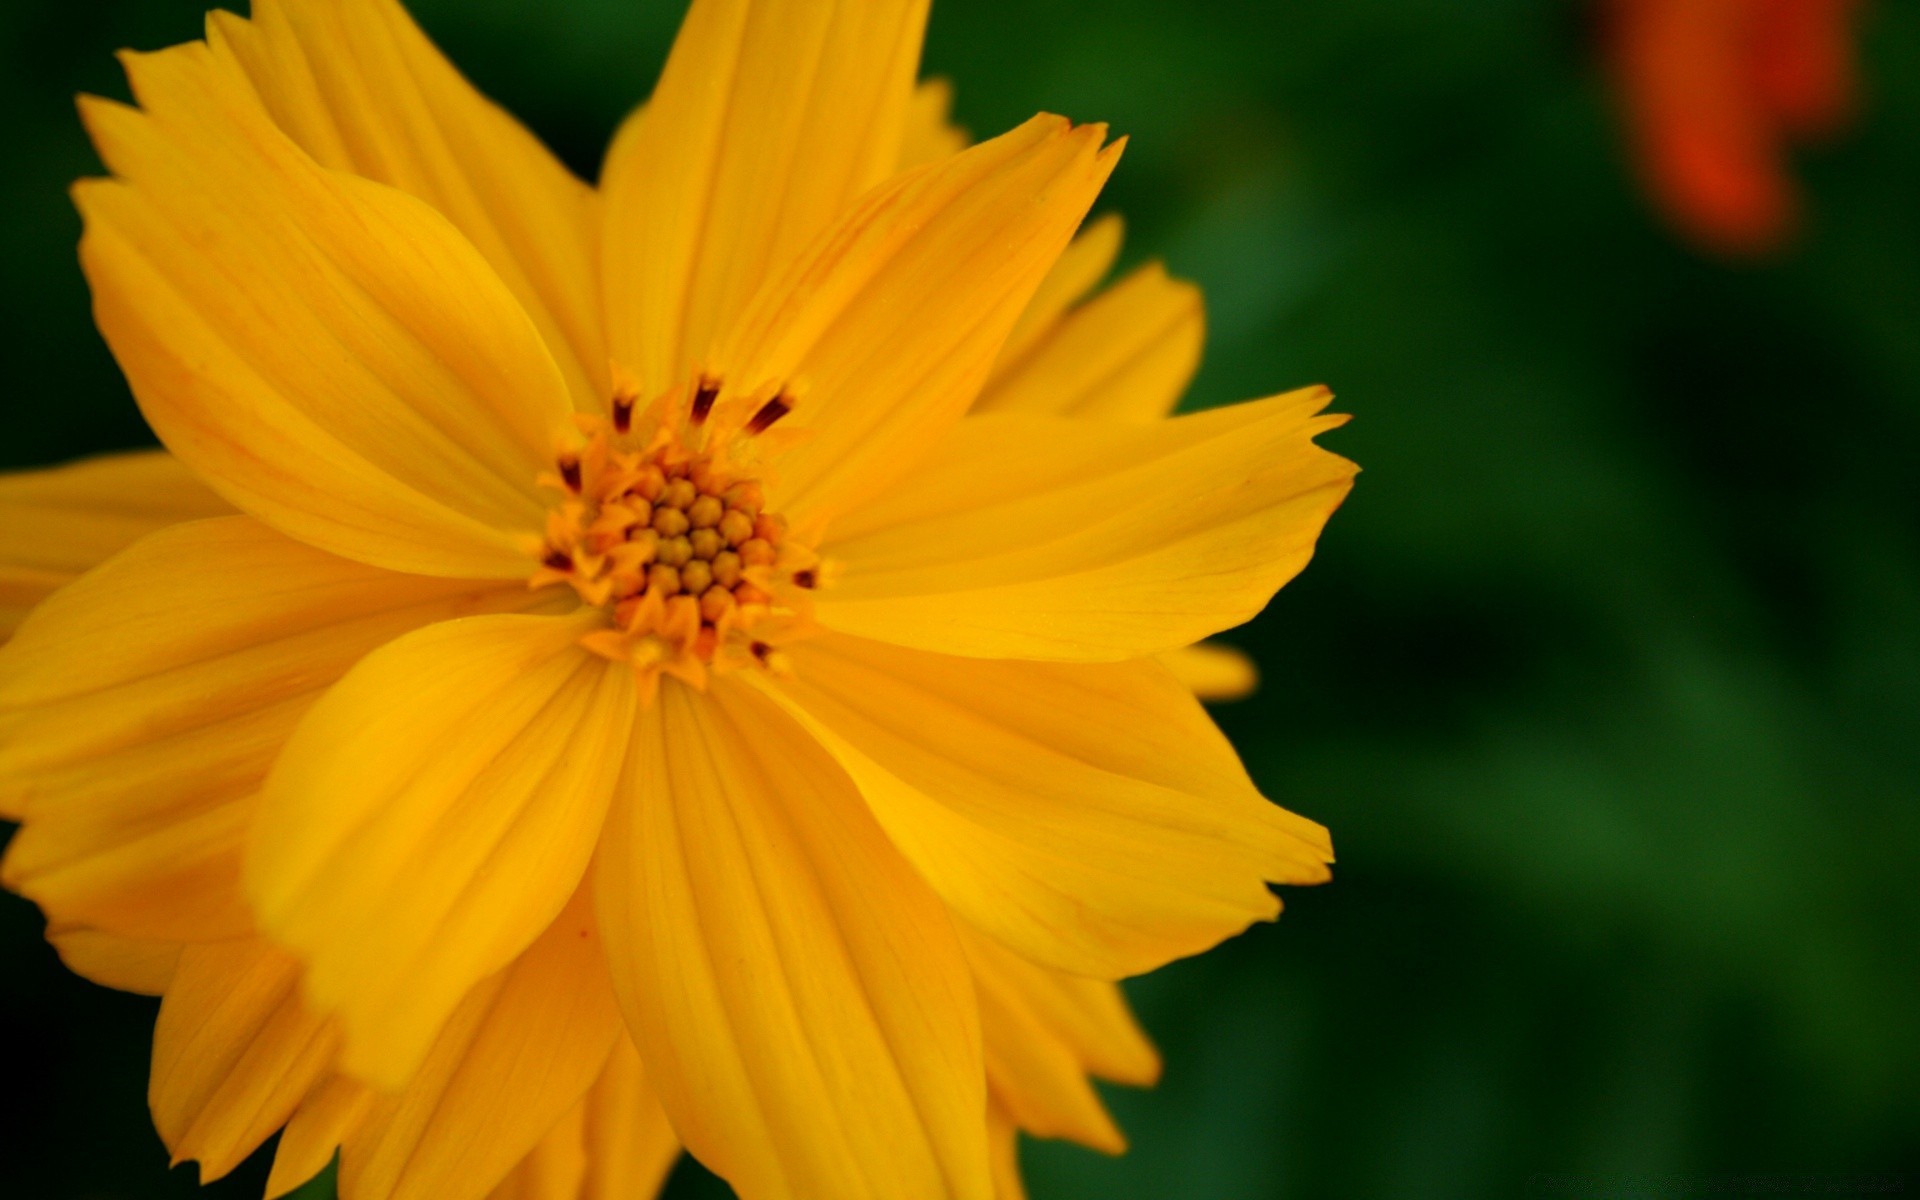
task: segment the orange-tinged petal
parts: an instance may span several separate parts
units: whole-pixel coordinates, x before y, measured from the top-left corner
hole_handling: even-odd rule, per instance
[[[456,1011],[419,1073],[398,1096],[379,1096],[345,1138],[340,1157],[341,1200],[483,1200],[588,1093],[622,1035],[619,1014],[607,977],[604,952],[584,890],[512,966],[478,985]]]
[[[1164,652],[1158,656],[1162,664],[1200,699],[1208,701],[1228,701],[1243,698],[1253,692],[1258,684],[1258,668],[1251,658],[1237,649],[1215,642],[1204,642],[1193,646]]]
[[[151,532],[178,522],[229,513],[233,510],[178,462],[159,450],[101,456],[53,468],[0,475],[0,642],[11,635],[25,615],[51,592]]]
[[[566,377],[578,408],[603,409],[608,390],[606,349],[600,326],[596,252],[597,222],[594,194],[510,115],[481,95],[435,47],[396,0],[254,0],[251,21],[223,11],[210,14],[209,37],[224,40],[280,128],[323,166],[352,172],[416,195],[450,220],[484,256],[535,322]]]
[[[495,1190],[489,1200],[652,1200],[682,1149],[646,1080],[639,1054],[627,1037],[620,1037],[601,1074],[587,1094]]]
[[[92,982],[120,990],[146,995],[161,995],[172,980],[182,948],[178,942],[129,939],[83,927],[64,927],[49,926],[47,936],[67,968]]]
[[[937,78],[923,81],[915,90],[909,105],[896,169],[906,170],[947,157],[965,148],[972,141],[965,131],[953,125],[950,119],[954,91],[949,80]]]
[[[345,1036],[343,1070],[380,1087],[395,1087],[411,1076],[451,1011],[480,979],[504,967],[552,922],[584,874],[625,750],[636,696],[631,671],[579,649],[580,618],[501,615],[446,622],[404,636],[367,657],[312,708],[280,755],[262,793],[246,861],[245,884],[263,931],[293,950],[308,968],[307,990],[318,1010],[339,1014]]]
[[[982,1058],[970,979],[945,909],[890,845],[840,770],[800,728],[744,683],[724,677],[703,697],[671,681],[642,720],[626,785],[612,815],[595,875],[617,989],[649,1076],[685,1145],[750,1200],[978,1200],[988,1195]]]
[[[1118,984],[1056,971],[1035,964],[971,929],[961,928],[961,938],[981,992],[993,991],[1019,1012],[1022,1022],[1063,1046],[1077,1064],[1088,1073],[1111,1082],[1146,1088],[1159,1081],[1161,1066],[1159,1054],[1134,1017]]]
[[[232,58],[194,43],[126,60],[141,111],[98,99],[82,103],[89,127],[116,180],[85,180],[75,191],[88,225],[81,249],[99,323],[149,421],[169,448],[234,505],[320,548],[395,570],[473,577],[523,577],[545,507],[534,486],[572,412],[565,382],[532,322],[486,261],[442,215],[405,193],[318,166],[272,123]]]
[[[1324,829],[1261,798],[1228,744],[1186,688],[1150,659],[1118,664],[1050,664],[953,658],[832,635],[788,647],[795,671],[778,692],[851,774],[894,842],[949,904],[969,922],[1035,961],[1072,973],[1110,979],[1138,974],[1203,950],[1280,910],[1269,882],[1314,883],[1328,878],[1329,848]]]
[[[237,892],[241,835],[255,793],[300,716],[324,689],[367,653],[410,630],[457,615],[524,607],[537,601],[523,587],[402,575],[322,553],[243,516],[185,523],[151,535],[61,591],[38,608],[0,653],[0,810],[25,822],[7,850],[4,881],[41,904],[57,923],[90,925],[131,938],[202,941],[243,934],[253,926]]]
[[[333,1161],[340,1146],[368,1116],[377,1097],[371,1089],[344,1076],[333,1075],[317,1085],[300,1106],[279,1137],[266,1190],[266,1200],[277,1200],[308,1182]]]
[[[584,1102],[582,1135],[587,1155],[587,1168],[579,1200],[646,1200],[656,1194],[682,1149],[648,1078],[638,1052],[628,1037],[621,1036],[599,1079]]]
[[[1354,465],[1314,445],[1311,438],[1342,419],[1316,416],[1330,398],[1323,388],[1146,424],[1001,413],[964,419],[910,481],[835,526],[821,553],[843,564],[833,588],[819,593],[817,615],[830,628],[923,649],[985,657],[1107,662],[1177,648],[1249,619],[1310,559],[1319,531],[1350,488]]]
[[[685,382],[720,330],[729,325],[768,277],[833,221],[850,202],[892,172],[906,119],[927,11],[927,0],[695,0],[652,97],[617,136],[604,171],[603,273],[608,334],[614,358],[631,368],[650,395]]]
[[[1042,116],[999,138],[902,176],[870,192],[757,297],[708,364],[714,374],[743,393],[780,387],[793,408],[784,426],[810,435],[781,454],[771,498],[797,520],[831,515],[887,484],[931,448],[973,402],[1012,326],[1062,251],[1116,162],[1122,144],[1105,147],[1102,126],[1071,127],[1063,118]]]
[[[555,1125],[488,1195],[488,1200],[580,1200],[588,1161],[583,1138],[584,1106],[583,1100]]]
[[[1107,276],[1119,254],[1124,236],[1124,222],[1120,216],[1110,213],[1089,221],[1056,261],[1010,332],[991,376],[994,382],[1008,366],[1020,360],[1040,337],[1053,330],[1068,310],[1087,296]]]
[[[997,1101],[990,1106],[988,1116],[988,1131],[995,1200],[1026,1200],[1027,1196],[1020,1169],[1018,1149],[1018,1128],[1013,1117]]]
[[[186,947],[167,991],[156,1027],[149,1099],[155,1123],[175,1162],[198,1160],[202,1183],[225,1176],[288,1119],[306,1095],[328,1072],[338,1040],[334,1028],[300,1001],[298,963],[255,937],[231,941]]]
[[[1198,287],[1168,277],[1162,267],[1150,263],[1066,316],[1014,361],[1004,361],[974,407],[973,412],[1014,411],[1139,421],[1155,420],[1171,413],[1199,365],[1204,336],[1204,312]]]

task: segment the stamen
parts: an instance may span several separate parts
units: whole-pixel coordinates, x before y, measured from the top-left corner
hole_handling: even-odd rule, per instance
[[[738,475],[723,450],[712,454],[680,439],[670,424],[643,450],[614,442],[617,422],[631,420],[635,393],[625,388],[615,395],[610,417],[582,418],[586,447],[558,451],[549,484],[567,489],[548,515],[533,588],[568,585],[584,604],[605,610],[606,625],[583,637],[581,644],[597,655],[632,666],[644,698],[652,695],[663,672],[701,689],[712,672],[752,668],[783,674],[793,665],[778,647],[812,630],[810,589],[816,586],[818,560],[808,548],[794,544],[785,519],[765,510],[765,492],[755,480]],[[752,424],[762,430],[790,409],[785,396],[764,405]],[[700,416],[707,415],[721,387],[703,379],[694,403]]]
[[[630,432],[636,397],[623,393],[614,395],[612,406],[612,422],[614,430],[621,435]]]
[[[758,435],[792,411],[792,404],[783,394],[766,402],[745,425],[745,432],[751,435]]]
[[[691,405],[690,420],[692,425],[699,426],[705,423],[716,401],[720,391],[720,384],[703,377],[697,389]]]

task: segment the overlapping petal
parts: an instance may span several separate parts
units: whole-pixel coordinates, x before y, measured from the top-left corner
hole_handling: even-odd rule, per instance
[[[262,929],[295,951],[308,968],[307,991],[318,1009],[339,1014],[345,1031],[344,1070],[387,1088],[409,1079],[449,1013],[480,979],[504,967],[554,920],[583,875],[624,756],[636,698],[630,670],[580,650],[581,621],[573,617],[499,615],[442,623],[398,639],[365,659],[313,707],[280,754],[263,791],[247,857],[246,886]]]
[[[1321,527],[1349,490],[1354,465],[1314,445],[1311,438],[1342,419],[1317,415],[1329,398],[1323,388],[1142,425],[1004,412],[968,418],[906,484],[844,518],[822,550],[844,569],[818,603],[819,618],[833,629],[929,650],[986,657],[1110,661],[1177,648],[1250,619],[1309,559]]]
[[[947,657],[832,635],[791,647],[796,673],[778,692],[855,780],[896,845],[965,920],[1033,960],[1069,972],[1108,979],[1137,974],[1205,949],[1280,910],[1266,884],[1323,882],[1330,853],[1324,829],[1261,798],[1226,742],[1188,691],[1151,659],[1119,664],[1049,664]]]
[[[232,508],[165,452],[142,451],[102,456],[48,469],[0,475],[0,642],[10,636],[29,611],[53,591],[148,534],[175,523],[230,513]]]
[[[157,1129],[177,1162],[197,1159],[202,1183],[224,1177],[288,1119],[312,1088],[330,1073],[337,1042],[336,1029],[299,1000],[299,963],[255,937],[185,948],[167,990],[155,1032],[149,1099]]]
[[[195,43],[126,60],[141,110],[89,99],[82,111],[115,180],[85,180],[75,191],[88,225],[81,249],[100,325],[154,430],[185,463],[235,505],[316,546],[377,565],[429,574],[476,577],[525,576],[528,533],[538,530],[544,507],[533,486],[572,410],[566,384],[537,328],[483,256],[437,211],[403,192],[318,166],[271,121],[235,60],[221,49]]]
[[[639,1055],[629,1039],[621,1037],[591,1090],[494,1192],[489,1200],[651,1200],[682,1149],[648,1082]]]
[[[1193,284],[1170,278],[1158,265],[1145,266],[1064,317],[1016,359],[1005,360],[973,409],[977,412],[1030,412],[1148,422],[1171,414],[1198,366],[1205,334],[1201,293]]]
[[[432,44],[397,0],[253,0],[250,20],[220,10],[210,14],[208,37],[236,59],[277,125],[319,164],[400,188],[436,208],[480,251],[537,325],[582,409],[603,408],[608,390],[606,352],[599,315],[596,199],[591,189],[573,175],[513,117],[481,95]]]
[[[590,902],[585,889],[508,969],[480,983],[460,1004],[418,1073],[397,1096],[376,1096],[343,1139],[339,1189],[352,1200],[483,1200],[594,1087],[623,1035]]]
[[[4,880],[42,905],[53,921],[141,939],[210,940],[248,932],[252,923],[238,896],[239,848],[253,797],[295,724],[320,693],[366,654],[401,634],[449,617],[525,607],[532,599],[522,587],[396,574],[325,554],[243,516],[186,523],[150,536],[60,592],[37,610],[0,654],[0,810],[25,823],[6,851]]]
[[[927,0],[828,0],[799,4],[769,0],[695,0],[651,99],[618,134],[603,172],[605,312],[612,354],[635,372],[650,395],[686,382],[716,335],[736,318],[764,280],[830,224],[850,202],[892,172],[901,140],[926,18]]]
[[[982,1113],[986,1102],[978,1026],[967,968],[944,908],[887,841],[841,771],[799,727],[744,684],[722,679],[703,697],[671,685],[643,718],[629,773],[596,866],[600,909],[620,998],[650,1078],[685,1145],[751,1200],[879,1200],[903,1197],[983,1200],[989,1193]]]
[[[894,480],[933,446],[973,402],[1012,326],[1062,251],[1116,162],[1121,144],[1103,147],[1104,126],[1071,127],[1063,118],[1041,116],[1003,136],[901,176],[866,195],[758,296],[716,350],[708,366],[729,388],[748,394],[779,388],[793,409],[785,428],[805,431],[807,438],[783,450],[769,496],[797,521],[834,514]]]
[[[182,949],[179,943],[124,938],[85,927],[64,927],[51,923],[46,934],[65,965],[78,975],[103,986],[144,995],[161,995],[172,981]]]
[[[1258,684],[1258,668],[1251,658],[1237,649],[1214,641],[1161,653],[1157,658],[1183,684],[1202,700],[1223,701],[1239,699],[1251,694]]]

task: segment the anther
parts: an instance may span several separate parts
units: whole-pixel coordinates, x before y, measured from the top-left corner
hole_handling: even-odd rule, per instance
[[[792,411],[792,404],[782,395],[767,401],[746,424],[745,431],[752,436],[763,432],[777,421]]]
[[[817,585],[817,573],[811,569],[804,569],[794,573],[792,578],[795,585],[804,589],[814,589]]]
[[[690,418],[691,423],[696,426],[703,425],[710,413],[720,392],[720,384],[703,377],[698,386],[691,405]]]
[[[630,431],[636,397],[622,393],[614,395],[612,403],[612,424],[617,433],[624,434]]]
[[[558,459],[558,465],[562,479],[570,492],[579,493],[582,485],[582,473],[581,462],[577,456],[567,455]]]
[[[575,566],[572,557],[564,551],[558,550],[552,550],[543,559],[543,565],[555,571],[570,571]]]

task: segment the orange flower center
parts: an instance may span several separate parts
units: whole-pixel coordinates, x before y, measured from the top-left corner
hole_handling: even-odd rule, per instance
[[[691,424],[658,420],[650,437],[631,431],[631,404],[616,399],[613,418],[578,417],[585,445],[557,452],[554,472],[540,481],[562,495],[548,515],[539,568],[528,581],[535,589],[565,583],[587,604],[608,609],[610,624],[582,640],[591,651],[633,665],[650,692],[663,672],[704,687],[709,668],[757,667],[778,671],[786,666],[777,646],[807,624],[806,593],[816,585],[818,558],[789,536],[785,519],[767,511],[760,482],[723,463],[724,455],[699,448],[698,429],[712,403],[712,391],[702,386],[694,395]]]

